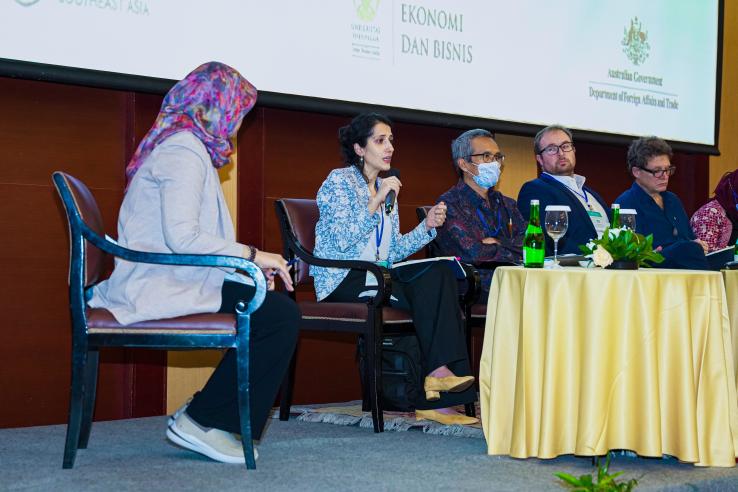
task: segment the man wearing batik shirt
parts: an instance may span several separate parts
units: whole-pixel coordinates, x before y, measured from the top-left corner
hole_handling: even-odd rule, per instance
[[[437,228],[436,244],[441,254],[460,257],[462,261],[476,266],[480,272],[483,292],[479,302],[485,303],[489,292],[494,263],[519,263],[522,259],[522,245],[526,224],[516,205],[516,201],[495,190],[505,157],[489,132],[481,129],[474,129],[461,134],[452,144],[453,163],[459,177],[457,184],[438,198],[447,205],[446,221],[441,228]]]

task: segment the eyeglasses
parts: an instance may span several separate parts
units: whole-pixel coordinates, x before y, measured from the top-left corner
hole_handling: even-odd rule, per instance
[[[494,154],[490,152],[483,152],[485,153],[472,154],[468,156],[469,158],[476,157],[481,157],[484,163],[490,163],[496,161],[501,164],[505,161],[505,154],[500,152]]]
[[[559,148],[563,152],[572,152],[575,148],[572,142],[565,142],[559,145],[553,144],[547,146],[538,152],[538,154],[555,155],[559,154]]]
[[[669,168],[663,169],[651,170],[644,167],[638,167],[642,170],[651,174],[656,178],[661,178],[665,175],[672,176],[676,170],[676,166],[670,166]]]

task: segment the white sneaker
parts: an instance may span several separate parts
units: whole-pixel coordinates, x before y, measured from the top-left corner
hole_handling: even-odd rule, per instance
[[[174,412],[169,418],[167,423],[168,427],[171,427],[174,423],[177,418],[185,411],[192,400],[191,396],[187,401]]]
[[[215,428],[205,428],[195,422],[183,411],[174,420],[173,424],[168,427],[166,435],[169,440],[182,447],[197,452],[217,461],[227,463],[244,464],[245,460],[241,440],[231,433]],[[255,458],[258,458],[258,451],[254,449]]]

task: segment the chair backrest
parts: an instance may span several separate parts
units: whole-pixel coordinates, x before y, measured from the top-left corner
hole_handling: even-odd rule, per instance
[[[315,229],[319,216],[319,212],[316,201],[312,199],[283,198],[275,201],[275,209],[280,223],[285,257],[294,258],[294,251],[299,248],[312,255],[315,244]],[[295,286],[312,282],[308,269],[308,265],[299,259],[293,266]]]
[[[109,259],[107,254],[88,241],[83,239],[81,227],[83,223],[101,237],[105,236],[102,217],[93,195],[84,183],[70,175],[58,171],[53,173],[53,181],[60,196],[65,209],[70,237],[70,284],[73,277],[71,273],[76,261],[82,262],[83,272],[83,286],[87,287],[95,284],[100,280]],[[79,252],[75,247],[75,243],[80,245]]]
[[[444,256],[439,249],[434,239],[426,245],[425,250],[427,257],[433,257]],[[416,208],[416,213],[418,220],[422,222],[426,219],[428,213],[433,206],[421,206]]]

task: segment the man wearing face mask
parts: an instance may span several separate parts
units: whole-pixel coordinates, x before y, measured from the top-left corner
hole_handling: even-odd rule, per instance
[[[491,133],[482,129],[474,129],[465,132],[452,142],[452,157],[454,167],[459,177],[458,183],[437,200],[447,205],[446,222],[437,231],[436,243],[442,255],[457,256],[464,262],[475,265],[480,270],[483,292],[480,302],[486,302],[493,272],[491,268],[494,263],[519,263],[522,259],[522,245],[526,224],[516,205],[515,200],[504,195],[494,189],[499,179],[505,157],[494,140]]]
[[[568,220],[568,231],[558,242],[558,254],[581,254],[579,246],[594,238],[600,237],[605,229],[609,226],[608,208],[602,197],[585,184],[585,177],[574,173],[576,162],[576,152],[571,131],[559,125],[551,125],[538,132],[534,139],[534,149],[536,160],[542,171],[539,177],[523,184],[518,195],[518,206],[526,221],[530,212],[530,199],[538,199],[540,204],[541,218],[543,223],[546,205],[568,205],[571,210]],[[553,255],[553,241],[546,234],[546,255]]]

